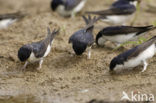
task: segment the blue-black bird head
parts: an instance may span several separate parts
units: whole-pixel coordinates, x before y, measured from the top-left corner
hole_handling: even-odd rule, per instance
[[[24,62],[25,61],[30,57],[32,50],[31,48],[27,46],[24,46],[20,48],[18,52],[18,57],[20,61]]]
[[[113,71],[116,66],[118,61],[117,58],[115,58],[111,61],[110,66],[110,71]]]
[[[82,55],[85,50],[86,50],[87,46],[86,44],[77,43],[73,43],[73,47],[74,51],[76,54],[77,55]]]
[[[51,3],[51,7],[53,11],[55,11],[59,5],[63,5],[63,1],[61,0],[52,0]]]
[[[96,39],[96,44],[99,46],[98,40],[102,37],[102,32],[101,31],[97,34]]]

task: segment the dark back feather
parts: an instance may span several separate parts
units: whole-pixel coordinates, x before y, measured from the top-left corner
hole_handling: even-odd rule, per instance
[[[124,34],[124,35],[132,33],[136,33],[136,35],[138,35],[142,33],[146,32],[150,30],[154,30],[156,27],[155,27],[151,25],[149,26],[138,27],[126,26],[115,26],[107,27],[101,30],[99,33],[100,34],[107,36],[112,36],[120,34],[120,35]]]
[[[84,1],[82,0],[63,0],[65,7],[66,10],[71,10],[75,8],[76,6],[80,4],[80,2]]]
[[[110,9],[98,11],[89,11],[85,13],[89,14],[93,14],[101,16],[98,18],[105,18],[106,16],[117,15],[129,15],[133,14],[136,10],[136,7],[132,5],[122,5],[124,6],[114,7],[110,8]]]
[[[57,30],[54,29],[53,32],[52,31],[51,33],[49,28],[47,28],[48,34],[46,38],[44,40],[30,44],[33,46],[33,52],[34,52],[36,57],[39,58],[39,57],[43,57],[47,49],[48,45],[51,45],[51,43],[56,35],[57,33],[58,35],[59,29]]]
[[[79,30],[72,35],[69,39],[69,43],[72,43],[74,51],[75,51],[77,55],[80,55],[86,50],[87,46],[91,46],[94,42],[94,38],[92,32],[94,27],[94,23],[93,25],[95,18],[94,16],[93,20],[89,15],[87,19],[84,15],[83,18],[87,25],[86,27],[80,30]]]
[[[130,59],[137,56],[142,52],[145,50],[154,43],[156,43],[156,36],[153,37],[149,40],[146,42],[145,42],[142,44],[136,47],[136,48],[135,52],[131,53],[132,54],[128,56],[128,59]]]
[[[124,0],[119,0],[115,2],[110,6],[113,7],[117,7],[125,5],[130,5],[129,2],[130,1]]]

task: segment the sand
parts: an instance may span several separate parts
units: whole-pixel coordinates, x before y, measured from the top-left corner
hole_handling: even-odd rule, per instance
[[[112,2],[112,0],[93,0],[89,0],[86,6],[81,13],[74,18],[64,18],[60,16],[56,13],[52,12],[50,8],[50,0],[0,0],[0,14],[9,13],[13,12],[20,11],[27,14],[25,18],[17,22],[5,29],[0,30],[0,103],[85,103],[93,99],[100,99],[110,101],[119,101],[122,96],[122,92],[124,91],[129,94],[133,91],[137,94],[137,92],[156,95],[156,72],[155,68],[156,64],[156,56],[149,60],[149,65],[147,69],[144,73],[141,73],[142,65],[130,71],[125,71],[120,73],[114,74],[109,74],[109,64],[112,58],[122,52],[134,46],[130,44],[123,49],[118,50],[114,51],[111,47],[113,44],[108,42],[108,47],[100,48],[95,45],[92,50],[91,60],[87,60],[87,53],[84,53],[81,57],[73,56],[73,51],[71,46],[68,42],[69,37],[76,31],[85,26],[85,24],[81,16],[85,11],[90,10],[99,10],[107,8]],[[17,52],[20,47],[25,44],[43,39],[47,34],[47,30],[48,25],[52,30],[55,28],[61,27],[60,34],[56,37],[52,47],[52,50],[43,63],[42,68],[39,72],[35,70],[38,66],[37,64],[33,65],[31,64],[27,67],[25,72],[21,72],[20,69],[24,64],[19,61],[17,57]],[[156,14],[148,12],[146,12],[147,6],[147,2],[144,0],[141,4],[141,10],[135,23],[133,24],[136,26],[140,26],[149,25],[156,20]],[[98,22],[94,31],[94,36],[96,36],[97,32],[102,28],[110,25],[102,22]],[[155,35],[156,31],[149,32],[151,33],[146,33],[144,37],[149,38]]]

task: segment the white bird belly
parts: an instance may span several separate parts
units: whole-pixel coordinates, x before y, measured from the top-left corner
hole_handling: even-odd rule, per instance
[[[36,58],[34,53],[31,53],[30,57],[29,57],[28,61],[32,63],[35,62],[42,60],[41,59],[45,57],[50,53],[51,49],[51,45],[48,45],[48,46],[45,53],[43,57],[40,58]]]
[[[47,49],[44,55],[45,58],[48,54],[49,54],[51,50],[51,47],[52,46],[48,45]]]
[[[0,23],[0,29],[7,28],[8,26],[16,21],[16,19],[3,19],[5,20],[1,20]]]
[[[78,4],[74,9],[75,14],[76,12],[80,12],[81,10],[84,6],[87,0],[83,0],[83,1],[79,3],[81,4]]]
[[[107,40],[103,37],[100,37],[97,42],[98,42],[98,45],[103,46],[106,41]]]
[[[114,24],[124,24],[128,22],[132,16],[133,15],[128,15],[124,16],[126,15],[121,15],[117,16],[111,15],[113,16],[107,16],[107,18],[106,19],[102,19],[103,21]]]
[[[40,61],[41,58],[36,58],[33,52],[32,52],[28,60],[30,63],[34,63],[35,62]]]
[[[133,38],[136,34],[137,33],[132,33],[128,34],[122,34],[124,35],[120,34],[122,35],[119,34],[115,36],[104,36],[101,38],[105,38],[103,39],[107,40],[117,43],[122,43],[132,40]]]
[[[58,7],[56,11],[61,15],[64,16],[70,16],[72,12],[73,11],[68,11],[64,9],[66,8],[62,5],[58,6]]]
[[[71,14],[79,12],[84,6],[87,0],[82,0],[84,1],[80,2],[81,3],[77,5],[74,9],[70,10],[65,10],[65,6],[62,5],[58,6],[57,10],[56,10],[60,15],[65,16],[71,16]]]

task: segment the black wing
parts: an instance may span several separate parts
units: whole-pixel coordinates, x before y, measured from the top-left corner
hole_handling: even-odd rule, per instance
[[[88,46],[92,45],[94,42],[94,38],[91,32],[86,32],[86,30],[81,30],[75,33],[70,37],[69,42],[73,42],[71,43],[76,42],[82,43]]]
[[[98,15],[105,17],[105,16],[114,15],[128,15],[133,14],[136,10],[135,6],[131,5],[123,5],[125,6],[113,7],[107,10],[98,11],[92,12],[87,12],[85,13]]]
[[[131,5],[128,0],[118,0],[112,4],[111,7],[111,8],[115,7],[119,7],[125,5]]]
[[[34,43],[32,43],[32,45],[31,43],[33,52],[35,55],[35,57],[39,58],[44,56],[45,53],[47,49],[47,45],[42,41]]]
[[[48,34],[46,38],[45,39],[38,42],[36,42],[31,44],[32,48],[32,49],[34,53],[37,58],[43,57],[47,49],[48,45],[50,45],[52,41],[56,35],[57,34],[59,33],[59,29],[57,30],[54,29],[52,33],[49,28],[47,28]]]
[[[81,1],[84,1],[82,0],[64,0],[65,9],[67,10],[71,10],[75,8]]]
[[[155,26],[154,28],[151,24],[151,26],[138,27],[126,26],[114,26],[105,28],[98,33],[100,34],[108,36],[111,36],[121,34],[121,35],[124,34],[124,35],[132,33],[136,33],[136,35],[138,35],[142,33],[147,32],[147,31],[155,29]]]

